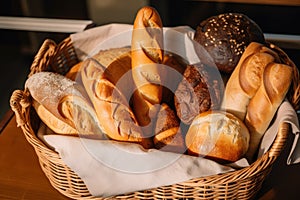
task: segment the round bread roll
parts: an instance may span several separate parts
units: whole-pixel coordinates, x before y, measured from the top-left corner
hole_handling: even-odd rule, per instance
[[[188,152],[190,155],[201,156],[223,163],[228,162],[234,162],[238,160],[244,156],[248,149],[250,137],[248,129],[242,121],[233,115],[229,113],[221,111],[216,111],[214,112],[208,111],[197,116],[193,121],[187,133],[186,138],[186,145],[188,149]]]
[[[213,16],[203,21],[197,26],[196,31],[194,36],[194,40],[200,44],[206,49],[213,59],[220,71],[227,73],[231,73],[237,64],[243,52],[250,42],[254,42],[265,43],[265,39],[262,31],[258,25],[246,15],[239,13],[225,13],[215,16]]]

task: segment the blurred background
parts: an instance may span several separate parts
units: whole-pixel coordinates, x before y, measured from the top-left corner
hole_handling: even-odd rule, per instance
[[[288,34],[300,36],[300,27],[299,23],[300,15],[300,0],[292,0],[290,5],[287,1],[267,0],[263,1],[249,0],[241,0],[237,3],[228,3],[232,1],[174,0],[164,0],[162,1],[156,0],[73,0],[12,0],[8,1],[1,1],[0,6],[0,17],[32,17],[56,19],[66,19],[91,20],[95,26],[98,26],[110,23],[127,23],[132,24],[137,11],[142,7],[148,5],[155,7],[161,15],[164,26],[171,26],[188,25],[194,28],[203,20],[213,15],[228,12],[235,12],[244,13],[258,24],[265,33]],[[34,57],[44,40],[49,38],[58,43],[70,35],[70,32],[63,33],[59,31],[54,32],[16,30],[2,28],[0,22],[0,58],[1,62],[0,95],[0,120],[9,109],[9,100],[12,92],[16,89],[22,89]],[[300,67],[300,50],[299,46],[293,47],[285,46],[284,49],[296,64]]]

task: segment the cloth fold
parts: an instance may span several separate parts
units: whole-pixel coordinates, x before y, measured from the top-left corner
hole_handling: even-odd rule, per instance
[[[227,166],[220,165],[216,162],[199,157],[195,157],[168,152],[164,152],[154,149],[146,150],[136,144],[130,144],[119,142],[115,142],[104,140],[97,140],[78,138],[69,136],[53,135],[45,135],[44,139],[48,144],[53,145],[65,163],[77,174],[78,174],[85,183],[90,193],[94,196],[108,197],[109,196],[124,194],[136,191],[149,189],[182,182],[194,178],[228,172],[235,169]],[[47,127],[41,126],[40,131],[44,132]],[[127,155],[129,150],[131,155]]]

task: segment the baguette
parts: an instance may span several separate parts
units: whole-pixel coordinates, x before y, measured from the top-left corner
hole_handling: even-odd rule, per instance
[[[102,66],[96,59],[90,58],[83,62],[81,73],[83,84],[93,104],[101,127],[104,133],[111,139],[119,141],[124,141],[133,142],[141,144],[145,148],[152,148],[152,141],[148,138],[144,138],[142,131],[136,120],[134,115],[129,106],[128,101],[121,91],[116,87],[115,83],[111,82],[112,78],[112,74],[107,71],[108,67]]]
[[[274,63],[270,63],[266,67],[261,80],[261,84],[256,93],[250,101],[247,109],[247,113],[245,119],[245,123],[249,130],[250,134],[250,145],[246,157],[251,161],[257,150],[262,137],[267,129],[277,110],[280,105],[284,99],[289,89],[291,83],[292,77],[292,67],[284,64]]]
[[[159,108],[157,105],[161,103],[162,97],[162,88],[161,84],[163,76],[159,64],[162,63],[164,54],[163,47],[163,39],[162,22],[158,13],[153,7],[142,7],[137,14],[134,23],[133,28],[131,48],[132,64],[132,74],[134,82],[137,88],[133,95],[133,110],[140,125],[145,128],[144,134],[151,136],[153,131],[152,131],[154,120]]]
[[[229,79],[226,85],[224,95],[221,106],[221,109],[230,112],[236,116],[243,121],[245,117],[250,99],[254,96],[257,90],[261,84],[261,78],[265,68],[269,63],[279,60],[278,55],[270,49],[259,43],[253,42],[248,45],[240,59],[237,66],[234,70]]]

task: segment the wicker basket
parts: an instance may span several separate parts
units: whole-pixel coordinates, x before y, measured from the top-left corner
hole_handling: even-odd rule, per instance
[[[228,173],[201,178],[194,179],[173,185],[160,187],[144,191],[140,191],[113,197],[114,199],[118,198],[127,199],[125,198],[154,199],[189,199],[250,199],[254,197],[261,187],[266,177],[270,172],[273,164],[279,155],[286,142],[290,127],[288,123],[282,123],[279,128],[278,134],[269,151],[264,154],[263,156],[248,167]],[[34,148],[39,159],[40,165],[53,187],[66,196],[75,199],[103,199],[94,197],[90,194],[86,186],[79,176],[72,171],[69,167],[65,165],[58,153],[47,147],[43,142],[38,139],[36,135],[40,120],[31,105],[31,97],[27,91],[19,90],[15,90],[11,97],[11,109],[15,112],[17,123],[22,129],[28,141]],[[75,64],[79,62],[70,38],[67,38],[57,46],[52,40],[45,40],[36,56],[32,65],[30,75],[40,71],[55,71],[64,74]],[[277,50],[284,62],[292,66],[295,70],[293,83],[289,92],[288,97],[290,101],[297,110],[299,105],[300,92],[299,73],[296,67],[286,54],[274,45],[270,45],[271,48]]]

